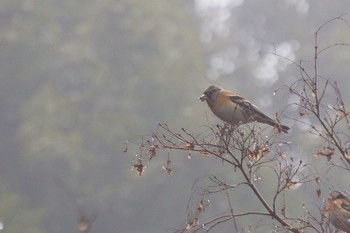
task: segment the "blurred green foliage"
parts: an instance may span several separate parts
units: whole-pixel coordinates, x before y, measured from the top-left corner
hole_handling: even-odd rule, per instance
[[[0,65],[2,71],[1,92],[3,159],[9,163],[2,162],[6,174],[4,182],[10,184],[16,182],[14,195],[9,195],[2,189],[1,201],[9,206],[1,209],[0,217],[7,232],[16,232],[15,228],[31,232],[72,232],[70,224],[63,224],[56,230],[54,224],[48,225],[53,217],[68,215],[80,206],[78,199],[98,198],[106,199],[124,192],[123,188],[130,178],[120,179],[129,175],[130,161],[117,159],[122,156],[123,144],[133,133],[139,134],[151,129],[162,119],[181,123],[183,118],[194,117],[190,113],[191,106],[196,100],[191,92],[186,92],[198,79],[202,79],[204,68],[201,45],[198,38],[198,24],[192,12],[193,5],[182,1],[72,1],[3,1],[0,5],[1,18]],[[71,209],[62,209],[61,200],[73,204]],[[22,180],[14,169],[18,168],[27,178]],[[56,199],[47,195],[64,196]],[[27,198],[23,201],[23,196],[16,193],[23,193]],[[47,176],[35,180],[38,175]],[[34,205],[28,209],[28,203]],[[29,210],[31,215],[26,214]]]

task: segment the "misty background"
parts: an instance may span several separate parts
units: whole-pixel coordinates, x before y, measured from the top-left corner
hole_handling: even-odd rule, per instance
[[[296,109],[285,107],[294,101],[285,87],[298,80],[299,72],[295,66],[266,52],[275,52],[296,62],[303,60],[305,66],[312,71],[314,34],[318,27],[328,20],[341,15],[350,20],[348,0],[325,1],[285,0],[246,1],[242,0],[167,0],[1,0],[0,5],[0,71],[0,232],[13,233],[46,233],[79,232],[78,221],[82,217],[94,220],[89,232],[167,232],[186,223],[186,205],[192,193],[193,181],[210,174],[230,178],[232,171],[215,158],[205,158],[194,155],[190,161],[186,153],[172,153],[174,174],[169,177],[162,168],[168,159],[166,154],[161,154],[148,166],[143,177],[131,169],[142,136],[156,130],[157,123],[166,123],[174,129],[184,128],[194,132],[204,125],[221,123],[198,98],[206,87],[213,83],[238,92],[253,102],[270,116],[282,111],[287,115],[299,114]],[[319,58],[319,73],[339,83],[346,101],[349,105],[350,47],[336,47],[323,53]],[[308,128],[282,116],[282,122],[292,128],[290,138],[296,142],[291,151],[307,161],[313,161],[317,140],[308,134]],[[335,22],[324,28],[319,35],[319,47],[337,43],[350,43],[350,29],[345,23]],[[307,203],[315,198],[315,194],[302,186],[297,194],[289,198],[291,202],[302,197]],[[334,187],[342,190],[349,187],[349,176],[339,176],[333,183]],[[208,216],[215,216],[225,209],[225,202],[211,200],[213,211]],[[237,209],[255,204],[247,195],[237,197]],[[229,232],[224,226],[213,232]],[[323,190],[325,198],[330,190]]]

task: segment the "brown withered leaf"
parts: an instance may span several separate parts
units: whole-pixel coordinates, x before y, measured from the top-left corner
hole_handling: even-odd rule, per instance
[[[150,157],[149,160],[149,161],[155,157],[156,155],[156,150],[158,147],[154,145],[151,145],[148,150],[147,153]]]
[[[260,159],[261,157],[258,149],[256,148],[252,151],[251,151],[249,155],[250,155],[250,159],[254,161],[256,161]]]
[[[315,180],[318,185],[320,181],[320,177],[316,177]]]
[[[193,150],[195,146],[194,147],[194,143],[188,143],[183,146],[185,148],[183,149],[189,150]]]
[[[350,159],[350,153],[349,149],[345,149],[344,152],[344,156],[347,161],[349,161]]]
[[[321,190],[319,188],[316,190],[317,196],[319,199],[321,196]]]
[[[168,159],[166,165],[166,166],[161,167],[166,171],[169,176],[173,174],[173,171],[171,167],[171,161],[172,160]]]
[[[302,118],[307,115],[309,114],[304,112],[299,112],[299,117]]]
[[[299,182],[293,181],[289,178],[287,178],[286,181],[285,187],[288,189],[294,188],[298,183]]]
[[[210,154],[206,151],[199,151],[199,155],[204,156],[211,156],[211,154]]]
[[[188,155],[188,159],[191,160],[192,158],[192,154],[190,152]]]
[[[198,225],[199,223],[199,222],[198,218],[188,218],[187,223],[187,225],[186,229],[189,230],[194,226]]]
[[[282,159],[286,159],[287,157],[284,153],[280,152],[279,155]]]
[[[146,165],[145,167],[142,163],[137,163],[139,164],[135,164],[134,163],[133,168],[135,168],[139,176],[141,176],[145,170],[146,169]]]
[[[187,229],[191,229],[191,227],[192,227],[199,224],[199,218],[201,214],[205,212],[205,210],[209,205],[210,201],[209,200],[205,201],[202,198],[197,204],[194,210],[189,214],[187,222]]]
[[[286,217],[286,207],[283,207],[281,210],[281,215],[284,217]]]
[[[262,156],[262,157],[266,155],[270,152],[270,149],[268,145],[264,145],[260,150],[260,152]]]
[[[90,225],[90,220],[84,217],[81,217],[79,220],[78,225],[79,231],[84,232],[88,232],[89,229],[91,224]]]
[[[198,203],[197,212],[198,210],[198,214],[200,214],[205,211],[205,208],[203,200],[202,200]]]
[[[128,149],[126,146],[123,151],[123,153],[127,153]]]
[[[250,158],[255,161],[256,161],[265,156],[270,152],[270,149],[268,145],[263,145],[262,147],[258,146],[255,146],[254,150],[250,152]]]
[[[322,150],[318,151],[315,155],[316,158],[322,157],[326,157],[328,162],[329,161],[333,158],[332,157],[337,153],[335,153],[335,149],[331,147],[327,146],[328,147],[323,147]]]

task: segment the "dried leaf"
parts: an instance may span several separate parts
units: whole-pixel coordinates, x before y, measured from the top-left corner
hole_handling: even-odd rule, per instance
[[[133,164],[133,168],[132,170],[135,168],[139,176],[141,176],[145,170],[146,168],[147,167],[143,165],[142,161],[143,160],[139,158],[138,161],[138,163]]]
[[[173,174],[173,171],[171,167],[171,160],[168,159],[166,165],[166,166],[161,167],[166,171],[169,176]]]
[[[289,178],[287,178],[286,181],[285,187],[288,189],[293,189],[298,188],[301,184],[298,182],[294,181]]]
[[[188,155],[188,159],[191,160],[192,158],[192,154],[190,152]]]
[[[154,145],[151,145],[148,150],[147,153],[150,157],[149,160],[149,161],[156,156],[156,150],[158,147]]]
[[[285,154],[283,153],[281,153],[279,154],[282,159],[286,159],[287,158]]]
[[[125,142],[124,145],[123,153],[126,153],[128,150],[128,142]]]
[[[250,152],[250,156],[251,160],[256,161],[267,155],[270,151],[270,149],[268,145],[263,145],[262,147],[258,146],[255,146],[254,150]]]
[[[194,226],[199,224],[199,222],[198,218],[189,218],[187,222],[187,225],[186,229],[189,230]]]
[[[349,161],[350,159],[350,154],[349,149],[345,149],[344,151],[344,155],[345,159]]]
[[[209,156],[212,154],[210,154],[206,151],[201,151],[200,150],[199,155],[204,156]]]
[[[203,201],[204,200],[201,200],[198,205],[197,210],[198,214],[200,214],[205,211],[205,207]]]
[[[317,196],[319,199],[321,196],[321,190],[319,189],[316,190]]]
[[[191,229],[194,226],[199,224],[199,216],[203,213],[204,213],[206,208],[209,206],[210,200],[205,200],[205,202],[202,198],[198,203],[196,207],[192,212],[191,210],[191,214],[189,214],[187,222],[187,229]]]
[[[288,190],[292,185],[292,183],[291,179],[287,178],[286,180],[286,184],[285,185]]]
[[[320,177],[316,177],[315,180],[318,185],[320,181]]]
[[[322,156],[326,157],[329,162],[332,158],[336,153],[335,154],[335,149],[331,147],[327,146],[329,147],[323,147],[322,150],[318,151],[315,155],[316,158],[322,157]]]
[[[299,117],[302,118],[303,118],[303,117],[308,115],[308,113],[304,112],[299,112]]]
[[[90,221],[87,219],[83,217],[79,220],[78,229],[79,227],[79,231],[83,232],[87,232],[88,228],[89,230],[90,225]]]
[[[286,207],[283,207],[281,210],[281,215],[284,217],[286,217]]]
[[[185,148],[183,149],[189,150],[193,150],[194,148],[194,144],[192,143],[188,143],[183,146]]]

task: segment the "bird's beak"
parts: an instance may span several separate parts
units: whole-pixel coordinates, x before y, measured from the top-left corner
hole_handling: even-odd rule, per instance
[[[203,102],[203,101],[207,100],[207,96],[204,94],[200,96],[199,99],[200,100]]]

